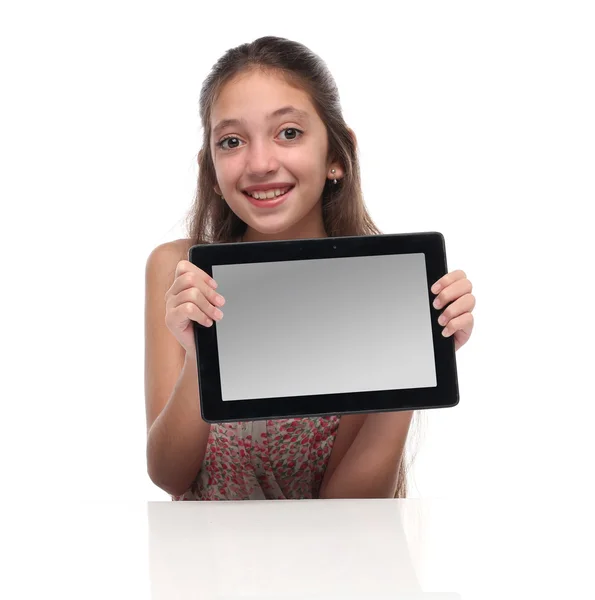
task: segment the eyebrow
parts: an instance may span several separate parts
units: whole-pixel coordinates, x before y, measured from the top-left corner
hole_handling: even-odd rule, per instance
[[[268,115],[267,116],[267,121],[277,117],[287,115],[292,115],[304,120],[309,120],[309,114],[305,111],[290,105],[279,108]],[[244,119],[232,119],[225,119],[219,122],[212,130],[213,135],[217,135],[220,131],[229,126],[238,126],[246,123]]]

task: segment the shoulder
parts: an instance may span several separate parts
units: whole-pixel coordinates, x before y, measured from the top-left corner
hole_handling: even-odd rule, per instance
[[[187,258],[189,250],[193,244],[191,240],[186,238],[176,240],[163,243],[154,248],[149,255],[149,259],[156,257],[158,258],[169,257],[180,257],[179,259]]]
[[[152,262],[151,263],[176,260],[176,262],[183,259],[187,259],[189,248],[193,245],[190,239],[185,238],[163,243],[154,248],[150,253],[147,262]]]
[[[188,251],[193,244],[191,240],[185,238],[163,243],[154,248],[150,253],[147,259],[146,270],[152,270],[156,268],[160,270],[165,267],[171,268],[172,264],[174,269],[179,261],[188,259]]]

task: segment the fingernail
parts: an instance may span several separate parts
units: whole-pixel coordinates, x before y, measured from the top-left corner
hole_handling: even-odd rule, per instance
[[[441,325],[445,325],[446,323],[446,317],[443,315],[441,315],[438,320],[438,323]]]
[[[439,309],[441,305],[440,299],[436,298],[433,303],[434,308]]]
[[[441,288],[440,284],[437,283],[433,285],[431,289],[432,293],[436,294],[437,293],[439,292]]]
[[[446,328],[442,331],[442,335],[445,337],[448,337],[449,333],[448,328]]]
[[[217,297],[216,295],[216,301],[219,306],[220,306],[224,305],[225,301],[225,300],[222,296],[218,295]]]
[[[216,309],[215,312],[215,316],[218,320],[222,318],[223,316],[223,312],[218,309]]]

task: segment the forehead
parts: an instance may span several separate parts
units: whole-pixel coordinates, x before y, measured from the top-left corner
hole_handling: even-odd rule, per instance
[[[247,123],[256,123],[265,122],[270,118],[281,108],[293,107],[296,111],[292,112],[287,110],[283,113],[288,119],[295,118],[312,121],[316,118],[317,114],[308,94],[303,90],[291,85],[279,75],[263,73],[256,71],[236,77],[225,84],[222,88],[213,106],[211,113],[211,124],[214,133],[222,128],[221,123],[237,120],[243,120]]]

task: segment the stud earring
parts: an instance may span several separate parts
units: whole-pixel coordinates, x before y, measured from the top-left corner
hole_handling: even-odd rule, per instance
[[[333,184],[337,184],[337,180],[336,177],[333,181]],[[332,173],[334,174],[336,171],[335,169],[332,169],[331,172]]]

